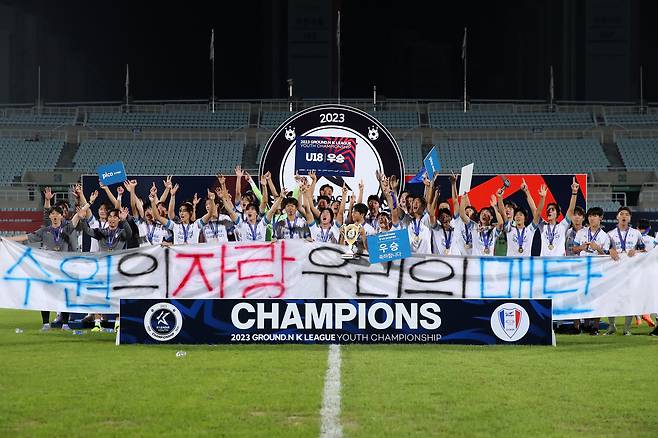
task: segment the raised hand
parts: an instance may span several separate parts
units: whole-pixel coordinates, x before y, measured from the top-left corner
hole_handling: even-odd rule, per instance
[[[224,186],[225,184],[226,179],[224,175],[222,174],[218,174],[217,177],[218,181],[221,186]]]
[[[268,181],[271,180],[271,173],[272,172],[268,171],[264,174],[266,180]]]
[[[128,192],[130,193],[134,193],[135,188],[137,185],[137,181],[135,180],[128,180],[124,182],[123,185]]]
[[[195,192],[192,201],[193,206],[195,209],[197,205],[200,201],[200,198],[198,198],[198,194],[196,193]]]
[[[429,187],[431,182],[429,178],[427,173],[424,173],[423,178],[423,184],[427,187]]]
[[[171,189],[172,190],[170,192],[172,196],[175,196],[176,193],[180,187],[179,184],[175,184]]]
[[[497,197],[502,199],[504,192],[505,191],[501,188],[497,190],[496,195]]]
[[[365,184],[364,183],[363,179],[361,179],[358,185],[359,190],[363,191],[364,189]]]
[[[548,191],[547,186],[542,184],[539,189],[539,193],[540,197],[545,198],[547,194]]]
[[[239,165],[235,167],[235,174],[237,178],[239,178],[243,177],[245,173],[243,171],[241,167]]]
[[[127,219],[128,215],[129,212],[127,207],[123,207],[120,212],[119,215],[119,217],[121,221],[125,221]]]
[[[243,174],[246,180],[250,185],[252,181],[252,178],[250,174],[247,171],[243,171]]]
[[[495,195],[491,195],[490,200],[490,206],[494,208],[496,208],[497,204],[497,199]]]
[[[51,187],[45,187],[44,190],[44,195],[45,199],[50,201],[51,200],[53,199],[54,195],[52,192]]]
[[[458,178],[456,174],[451,170],[449,178],[451,183],[451,184],[455,184]]]
[[[90,205],[94,203],[97,198],[99,194],[98,190],[95,190],[95,191],[91,193],[89,199],[89,203]]]
[[[261,175],[260,178],[260,183],[262,187],[263,185],[263,187],[267,184],[267,180],[265,175]]]
[[[399,181],[397,176],[395,175],[391,175],[389,178],[390,185],[392,190],[396,191],[399,185]]]
[[[386,192],[390,191],[390,187],[389,180],[387,177],[383,176],[381,180],[382,191]]]
[[[164,187],[169,189],[171,190],[173,184],[172,183],[172,176],[167,176],[165,180],[163,180]]]
[[[524,178],[522,178],[522,182],[520,186],[520,189],[525,192],[528,190],[528,187]]]
[[[99,180],[99,187],[102,189],[107,189],[107,186],[103,183],[101,182],[103,181]]]
[[[215,197],[215,193],[213,192],[209,189],[207,189],[207,198],[213,201],[214,203]]]
[[[345,183],[344,183],[342,187],[342,196],[344,199],[347,195],[348,191],[348,189]]]
[[[82,193],[82,188],[81,184],[76,184],[74,185],[73,186],[72,193],[76,198],[80,198],[80,197]]]
[[[572,194],[577,194],[580,186],[579,185],[577,182],[575,177],[573,177],[571,188],[572,190]]]
[[[152,196],[157,197],[157,187],[154,181],[150,190],[150,196],[148,197]]]
[[[311,170],[308,175],[311,179],[313,184],[317,182],[317,176],[315,171],[313,170]]]

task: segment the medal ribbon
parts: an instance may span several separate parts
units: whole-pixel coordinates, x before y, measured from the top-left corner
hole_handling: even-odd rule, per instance
[[[629,230],[627,229],[625,234],[623,238],[622,237],[619,227],[617,227],[617,232],[620,242],[620,244],[622,251],[626,251],[626,243]]]

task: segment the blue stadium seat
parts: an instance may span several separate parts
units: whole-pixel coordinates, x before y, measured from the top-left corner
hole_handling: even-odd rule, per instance
[[[631,170],[648,169],[654,169],[658,170],[658,138],[649,138],[627,139],[622,138],[617,140],[617,144],[623,161],[627,169]]]
[[[54,169],[61,152],[64,146],[64,140],[52,140],[30,141],[21,139],[7,138],[0,138],[0,151],[3,151],[2,161],[0,159],[0,183],[12,182],[16,178],[22,176],[23,172],[29,169],[51,171]]]

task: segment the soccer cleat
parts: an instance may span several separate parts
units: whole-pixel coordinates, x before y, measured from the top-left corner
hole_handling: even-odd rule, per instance
[[[44,323],[41,329],[41,331],[49,331],[51,328],[50,324],[48,323]]]
[[[599,335],[599,331],[594,329],[593,329],[588,333],[592,336],[597,336]]]
[[[654,336],[658,337],[658,328],[655,329],[649,333],[650,336]]]
[[[626,336],[630,336],[633,334],[629,331],[624,331],[623,335]]]
[[[616,328],[611,328],[613,329],[608,329],[604,334],[604,336],[612,335],[616,333]]]
[[[61,329],[65,331],[67,331],[71,330],[68,324],[62,324]]]

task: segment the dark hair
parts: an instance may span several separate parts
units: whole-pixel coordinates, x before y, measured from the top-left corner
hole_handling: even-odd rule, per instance
[[[253,193],[254,192],[248,191],[242,195],[242,198],[247,198],[249,202],[253,202],[255,198],[255,197]]]
[[[368,213],[368,208],[365,204],[361,203],[358,203],[353,206],[353,211],[355,211],[359,213],[364,216]]]
[[[331,202],[331,201],[330,197],[323,195],[319,195],[317,198],[318,205],[321,200],[325,200],[329,205]]]
[[[495,212],[493,208],[490,206],[486,207],[483,207],[480,211],[480,216],[483,211],[488,211],[490,214],[492,218],[492,220],[495,220],[496,218]]]
[[[390,221],[390,215],[386,212],[382,211],[377,214],[377,216],[378,220],[380,216],[384,216],[388,218]]]
[[[333,222],[334,218],[334,215],[333,210],[332,210],[329,208],[324,208],[320,209],[320,217],[324,211],[328,211],[330,215],[330,222]]]
[[[59,200],[61,201],[57,201],[55,204],[56,207],[60,207],[63,210],[67,210],[69,209],[69,205],[68,201],[64,200]]]
[[[250,209],[255,209],[258,213],[260,208],[258,204],[254,203],[248,203],[246,207],[245,208],[245,212]]]
[[[156,203],[156,207],[158,207],[162,205],[166,210],[168,207],[166,203],[164,202],[160,202],[160,201]]]
[[[371,201],[378,201],[376,202],[380,203],[380,198],[376,195],[372,194],[374,195],[369,195],[367,199],[367,203],[369,206],[370,202]]]
[[[504,207],[511,207],[515,212],[516,214],[516,210],[518,207],[518,205],[514,202],[510,200],[506,200],[505,202],[504,200]]]
[[[417,199],[418,199],[421,204],[422,204],[423,208],[423,209],[427,206],[427,202],[425,198],[421,196],[418,196],[414,198]]]
[[[479,213],[477,209],[477,207],[476,209],[473,205],[469,205],[464,208],[464,210],[465,210],[469,208],[473,210],[474,214],[478,215],[477,214]]]
[[[296,207],[298,204],[298,202],[296,198],[292,197],[288,197],[284,199],[282,203],[282,208],[284,208],[288,205],[290,204],[294,204]]]
[[[578,206],[577,205],[574,209],[574,210],[573,214],[577,214],[581,216],[585,216],[585,211],[582,207]]]
[[[186,208],[190,214],[192,214],[194,209],[193,204],[189,202],[184,202],[180,205],[179,209],[181,207],[186,207]]]
[[[556,211],[557,215],[561,214],[561,209],[559,205],[560,204],[555,203],[551,202],[553,203],[549,203],[546,207],[546,211],[547,211],[552,207],[554,207]]]
[[[638,223],[638,228],[641,229],[646,229],[651,227],[649,220],[645,219],[640,219]]]
[[[523,208],[517,206],[517,207],[514,208],[514,212],[513,214],[515,217],[517,213],[522,213],[527,220],[528,216],[527,211]]]
[[[104,202],[98,207],[105,207],[106,210],[108,210],[108,212],[113,209],[114,209],[114,206],[108,202]]]
[[[620,213],[622,211],[627,211],[629,215],[632,215],[632,213],[629,207],[625,206],[623,206],[618,209],[617,213]]]
[[[319,188],[320,192],[322,192],[327,188],[331,189],[333,194],[333,188],[331,184],[324,184]]]
[[[452,215],[450,210],[445,208],[441,208],[440,210],[439,208],[438,215],[440,219],[441,215],[445,214],[452,218]]]
[[[51,208],[50,208],[48,212],[48,215],[52,214],[54,212],[58,213],[61,215],[63,215],[63,211],[60,206],[55,206]]]
[[[603,217],[603,209],[599,207],[591,207],[587,212],[586,216],[588,217],[591,216],[596,216]]]
[[[112,214],[114,213],[118,218],[122,210],[120,210],[116,208],[113,208],[109,210],[107,214],[108,214],[108,217]]]

